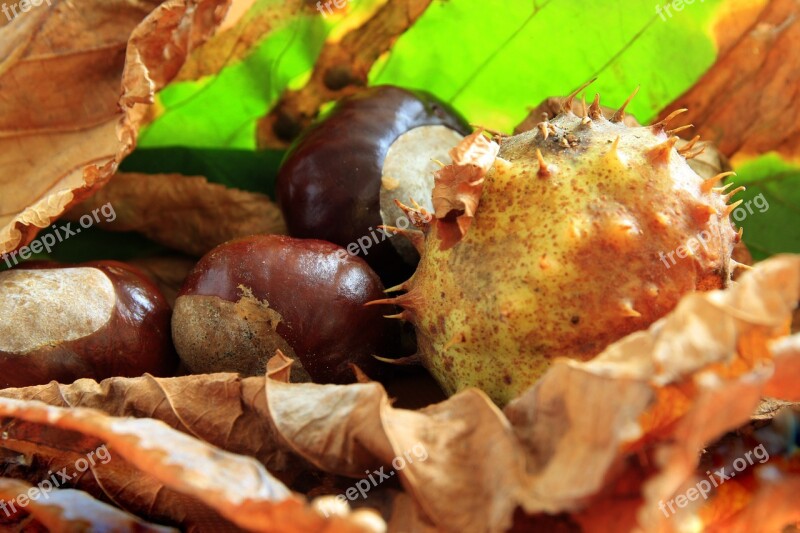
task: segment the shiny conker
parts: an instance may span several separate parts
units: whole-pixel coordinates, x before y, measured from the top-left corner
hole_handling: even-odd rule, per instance
[[[355,375],[349,363],[356,364],[369,375],[380,365],[372,356],[381,355],[395,325],[382,317],[394,308],[386,306],[365,306],[369,302],[383,297],[383,286],[377,274],[360,258],[348,255],[341,247],[325,241],[270,235],[258,235],[231,241],[219,246],[203,257],[188,276],[175,303],[172,326],[175,345],[185,367],[192,373],[234,371],[246,375],[264,375],[267,360],[279,349],[297,360],[313,381],[323,383],[343,383],[353,381]]]
[[[424,91],[413,91],[391,86],[377,86],[343,99],[325,116],[301,135],[287,153],[278,174],[276,193],[291,236],[322,239],[344,246],[350,254],[363,256],[387,284],[395,284],[408,278],[419,260],[418,255],[407,239],[379,230],[381,224],[407,229],[411,224],[395,204],[395,198],[408,205],[411,198],[430,210],[432,205],[433,172],[439,168],[436,161],[451,162],[448,153],[472,128],[450,107]]]
[[[80,378],[103,379],[116,376],[136,377],[148,372],[158,376],[172,376],[178,361],[170,337],[170,307],[158,289],[135,268],[115,261],[101,261],[66,267],[55,264],[25,264],[0,274],[0,388],[36,385],[51,382],[70,383]]]

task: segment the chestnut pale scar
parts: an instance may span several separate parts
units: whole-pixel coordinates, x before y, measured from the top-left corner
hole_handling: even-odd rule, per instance
[[[99,330],[111,319],[117,300],[114,287],[110,279],[99,269],[83,267],[76,268],[37,270],[13,270],[0,273],[0,352],[24,354],[45,346],[83,338]]]

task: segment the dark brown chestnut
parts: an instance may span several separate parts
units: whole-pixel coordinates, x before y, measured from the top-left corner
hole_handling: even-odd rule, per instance
[[[350,254],[363,256],[388,285],[406,280],[418,262],[418,254],[406,239],[378,229],[383,224],[404,229],[410,225],[403,212],[394,203],[395,198],[407,204],[410,197],[432,211],[433,172],[439,168],[436,160],[446,163],[450,162],[448,151],[471,131],[469,125],[451,108],[428,93],[389,86],[377,86],[341,100],[328,114],[302,134],[289,150],[278,173],[276,194],[291,236],[322,239],[344,246]]]
[[[384,354],[384,343],[391,339],[393,322],[382,317],[393,308],[385,306],[364,306],[368,302],[384,297],[381,281],[371,268],[360,258],[348,255],[340,246],[318,240],[305,240],[273,235],[258,235],[232,241],[219,246],[203,257],[188,276],[176,300],[172,323],[175,346],[186,368],[193,373],[234,371],[247,375],[264,375],[267,360],[279,349],[297,360],[313,381],[323,383],[353,382],[354,374],[348,363],[355,363],[369,375],[380,364],[371,356]]]
[[[67,267],[51,264],[22,265],[14,269],[0,273],[0,388],[43,384],[54,380],[63,383],[70,383],[80,378],[104,379],[115,376],[138,376],[149,373],[159,376],[170,376],[175,369],[178,361],[170,337],[170,307],[156,287],[133,267],[112,260]]]

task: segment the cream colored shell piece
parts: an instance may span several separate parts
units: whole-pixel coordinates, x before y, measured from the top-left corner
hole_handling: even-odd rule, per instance
[[[390,226],[398,226],[404,229],[414,226],[406,219],[404,212],[394,203],[395,199],[409,205],[411,198],[429,211],[433,212],[432,193],[434,182],[434,172],[442,168],[436,161],[446,164],[453,163],[448,152],[464,138],[461,134],[445,126],[439,125],[417,127],[401,135],[390,147],[385,158],[382,173],[382,184],[380,192],[380,212],[383,223]],[[409,259],[414,258],[413,247],[406,238],[393,238],[391,242],[401,255]]]
[[[110,321],[116,304],[116,294],[111,280],[101,271],[94,268],[83,267],[77,268],[34,270],[13,270],[0,273],[0,352],[24,354],[45,346],[83,338],[97,331]]]

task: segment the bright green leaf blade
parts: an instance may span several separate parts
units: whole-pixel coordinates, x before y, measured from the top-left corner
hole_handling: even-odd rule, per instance
[[[761,260],[775,254],[785,252],[800,253],[800,173],[800,167],[787,163],[775,154],[770,154],[744,164],[737,168],[738,175],[732,181],[737,185],[746,185],[747,190],[736,195],[733,200],[744,202],[731,214],[734,222],[744,228],[744,240],[755,259]]]
[[[155,121],[141,132],[139,147],[177,146],[255,149],[255,126],[258,119],[266,113],[282,92],[293,79],[306,73],[314,63],[327,33],[325,24],[317,17],[298,17],[287,27],[276,32],[258,46],[244,61],[228,67],[215,77],[197,81],[173,83],[158,94],[163,113]]]
[[[472,122],[508,132],[525,117],[527,110],[549,96],[562,95],[594,76],[600,77],[586,94],[601,93],[606,105],[619,105],[638,84],[642,89],[628,109],[645,122],[692,85],[715,60],[716,51],[709,29],[723,0],[684,3],[682,11],[658,15],[655,3],[600,1],[586,5],[562,0],[509,0],[498,5],[470,0],[435,0],[427,12],[371,70],[371,84],[387,83],[425,89],[454,104]],[[123,163],[123,170],[153,173],[168,172],[206,176],[212,181],[244,189],[272,194],[281,152],[254,152],[255,122],[270,109],[284,89],[305,83],[325,39],[342,19],[318,17],[311,11],[255,43],[250,54],[225,67],[218,75],[197,81],[174,83],[159,95],[163,114],[143,132],[140,148]],[[800,205],[796,186],[800,171],[775,157],[766,157],[741,166],[736,183],[749,183],[749,191],[736,196],[746,201],[733,215],[745,228],[745,240],[758,259],[783,251],[800,252],[800,231],[795,223]],[[258,0],[258,9],[267,9],[273,0]],[[352,9],[364,9],[375,0],[364,0]]]
[[[395,84],[427,90],[452,103],[473,122],[507,132],[523,119],[529,109],[548,97],[564,95],[596,75],[600,78],[586,93],[591,96],[598,91],[607,105],[620,105],[638,84],[643,88],[628,109],[641,120],[649,120],[664,106],[691,86],[715,60],[715,48],[707,27],[721,0],[709,0],[685,6],[682,12],[671,11],[673,17],[657,15],[655,3],[605,0],[588,3],[569,2],[565,0],[509,0],[495,4],[470,0],[435,1],[412,29],[400,38],[386,60],[373,69],[370,80],[374,84]]]
[[[243,19],[241,32],[249,34],[247,24],[272,28],[254,41],[248,54],[233,58],[214,76],[194,81],[174,82],[158,94],[159,116],[140,133],[139,147],[185,146],[186,147],[255,149],[255,123],[272,108],[285,89],[298,87],[307,81],[326,39],[334,32],[348,25],[351,17],[329,17],[317,12],[313,5],[295,0],[258,0]],[[373,11],[380,0],[360,0],[347,8],[353,19],[357,20]],[[301,13],[287,18],[293,12]]]

